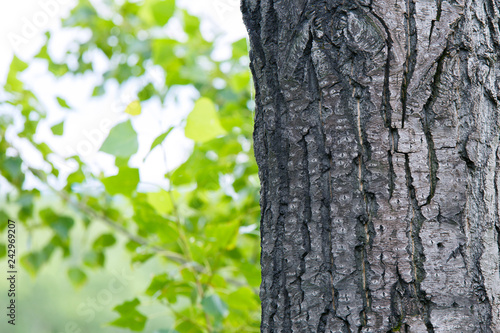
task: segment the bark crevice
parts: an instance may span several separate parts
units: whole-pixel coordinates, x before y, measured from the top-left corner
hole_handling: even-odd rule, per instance
[[[435,0],[436,2],[437,9],[435,18],[431,21],[431,25],[429,35],[429,46],[431,45],[433,32],[437,21],[438,22],[439,22],[441,18],[442,10],[442,0]]]
[[[409,154],[405,154],[405,162],[406,178],[408,193],[410,200],[410,210],[409,231],[408,229],[410,243],[409,246],[409,253],[411,257],[413,276],[413,280],[411,284],[414,290],[413,293],[414,297],[418,300],[419,304],[418,314],[422,316],[429,333],[434,333],[434,328],[430,320],[431,302],[426,293],[421,287],[421,283],[426,278],[426,273],[424,268],[425,256],[422,243],[420,236],[420,232],[426,219],[423,214],[416,197],[416,192],[413,183],[414,181],[412,176],[410,163]]]
[[[408,89],[415,69],[417,58],[417,34],[415,17],[416,13],[414,0],[406,0],[405,26],[406,38],[406,58],[404,66],[403,80],[401,87],[401,93],[402,113],[401,128],[405,128],[405,123],[408,111],[407,112],[408,106],[407,104],[408,100]]]
[[[438,97],[443,69],[444,63],[447,58],[448,53],[448,49],[446,46],[437,60],[436,65],[436,70],[431,83],[431,93],[423,108],[423,117],[421,120],[425,137],[427,142],[430,183],[429,195],[426,200],[426,205],[430,204],[431,201],[435,194],[438,179],[437,174],[439,166],[439,162],[437,158],[432,132],[432,128],[434,124],[434,119],[435,115],[433,109],[435,103]]]

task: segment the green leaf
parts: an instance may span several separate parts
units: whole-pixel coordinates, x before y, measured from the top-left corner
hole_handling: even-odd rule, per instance
[[[141,89],[142,90],[138,92],[138,97],[140,101],[144,101],[149,99],[154,96],[154,95],[156,92],[154,85],[151,83],[149,83]]]
[[[44,224],[49,226],[61,239],[63,241],[69,240],[69,233],[70,229],[74,226],[74,221],[71,217],[65,216],[60,216],[51,209],[47,208],[39,212],[40,217]]]
[[[93,91],[92,96],[95,97],[104,95],[105,91],[104,87],[101,85],[97,86],[96,86]]]
[[[118,124],[112,128],[108,136],[99,150],[117,157],[129,158],[138,151],[138,145],[137,134],[133,128],[130,120],[123,122]]]
[[[163,219],[155,216],[149,219],[145,219],[141,221],[141,225],[140,227],[141,231],[145,231],[148,233],[158,236],[162,243],[166,244],[178,242],[179,233],[176,224],[166,219]]]
[[[112,234],[106,233],[108,234],[103,234],[96,239],[93,244],[92,248],[97,251],[100,251],[115,244],[116,243],[116,239]]]
[[[60,97],[56,97],[57,100],[60,106],[64,108],[71,109],[71,107],[67,104],[66,100]]]
[[[185,131],[186,137],[198,142],[205,142],[215,138],[226,133],[226,132],[220,123],[214,103],[210,99],[202,97],[196,102],[194,108],[188,116]]]
[[[186,33],[187,34],[191,36],[195,36],[200,33],[200,18],[197,17],[193,15],[190,15],[187,11],[183,11],[183,17],[184,29]]]
[[[154,18],[156,22],[159,26],[163,26],[167,23],[174,13],[175,9],[175,0],[161,0],[159,1],[154,3],[151,7],[152,13]]]
[[[116,157],[115,160],[115,164],[118,168],[127,167],[128,167],[128,163],[129,159],[128,158]]]
[[[39,152],[41,152],[44,157],[47,157],[48,154],[52,153],[52,150],[46,143],[42,142],[43,143],[36,144],[36,143],[34,144]]]
[[[111,195],[121,194],[129,196],[135,191],[140,180],[139,170],[135,168],[123,167],[119,168],[119,172],[117,175],[109,177],[102,179],[102,183],[103,183],[105,187],[107,192]]]
[[[222,301],[218,295],[214,294],[203,298],[202,302],[202,306],[205,312],[210,315],[216,318],[223,318],[227,316],[228,314],[228,308],[226,304]]]
[[[132,256],[131,261],[132,263],[141,262],[139,263],[143,263],[145,262],[153,257],[153,254],[149,253],[140,253]]]
[[[152,53],[154,63],[166,67],[170,64],[172,60],[177,60],[176,55],[175,57],[174,48],[180,43],[176,40],[172,39],[154,39],[152,42],[152,47],[153,55]]]
[[[131,240],[127,242],[125,246],[128,251],[133,252],[135,253],[137,249],[138,248],[142,245],[132,240]]]
[[[120,314],[120,318],[117,319],[110,323],[111,325],[127,329],[134,331],[142,331],[144,328],[146,323],[147,317],[140,313],[136,308],[140,303],[136,297],[134,300],[126,302],[120,305],[115,307],[114,310]]]
[[[1,232],[7,227],[9,218],[9,215],[4,212],[6,211],[0,210],[0,232]]]
[[[125,110],[125,113],[127,113],[133,116],[135,116],[140,115],[142,110],[141,105],[139,100],[135,100],[128,105]]]
[[[42,250],[29,253],[23,256],[20,261],[27,271],[33,276],[37,273],[44,263],[45,263],[49,260],[55,248],[54,244],[48,243]]]
[[[83,261],[85,265],[90,267],[95,268],[103,267],[105,262],[105,257],[103,253],[94,251],[89,251],[84,255],[83,260]]]
[[[233,51],[232,54],[232,58],[236,60],[243,56],[248,56],[247,38],[242,38],[232,44]]]
[[[6,256],[7,250],[7,244],[3,243],[0,243],[0,258],[4,258],[2,257]]]
[[[163,273],[154,277],[151,282],[145,293],[146,293],[146,295],[152,296],[159,291],[162,291],[167,288],[168,284],[172,281],[168,276],[166,273]]]
[[[61,122],[51,127],[51,130],[53,134],[59,136],[63,135],[64,129],[64,121]]]
[[[226,279],[222,276],[218,274],[213,273],[211,274],[202,274],[200,280],[202,284],[208,284],[214,288],[218,288],[222,289],[227,287],[227,283]]]
[[[240,271],[242,272],[250,286],[256,287],[260,286],[261,282],[261,272],[259,268],[258,264],[244,263],[242,263],[240,267],[241,267]]]
[[[25,220],[32,216],[34,207],[34,201],[35,197],[34,193],[29,193],[25,192],[21,194],[17,200],[21,207],[21,209],[18,214],[18,218],[21,220]]]
[[[51,223],[50,222],[50,227],[59,235],[62,240],[67,240],[69,236],[69,232],[71,228],[72,228],[74,224],[74,220],[72,218],[63,216],[64,217],[60,217],[56,220]]]
[[[229,294],[227,298],[226,297],[229,307],[232,309],[237,309],[247,311],[255,310],[260,306],[256,299],[256,294],[248,287],[242,287],[237,290]]]
[[[236,91],[243,91],[247,89],[249,89],[250,83],[250,73],[244,71],[233,75],[230,81],[231,87]]]
[[[193,322],[189,320],[185,320],[181,322],[176,326],[176,330],[179,332],[186,333],[203,333],[206,331],[201,330],[200,327]]]
[[[69,70],[69,66],[65,63],[59,64],[52,61],[49,61],[48,70],[52,73],[57,77],[60,77],[67,73]]]
[[[169,278],[167,274],[163,273],[154,277],[145,293],[149,296],[154,296],[159,293],[157,297],[160,299],[166,299],[169,303],[173,304],[177,302],[177,297],[182,295],[183,296],[190,296],[193,292],[197,293],[198,291],[193,283],[188,283],[180,281],[175,281]]]
[[[175,127],[170,127],[167,131],[157,137],[153,142],[151,146],[150,151],[151,151],[156,147],[162,143],[174,128]]]
[[[158,213],[163,214],[167,214],[171,212],[174,206],[173,207],[172,196],[175,199],[179,198],[180,194],[176,191],[169,192],[164,190],[159,191],[161,192],[151,192],[147,193],[147,198],[148,202]]]
[[[87,281],[87,275],[80,269],[75,267],[71,267],[73,268],[68,269],[68,276],[71,282],[74,286],[78,288],[84,285]]]
[[[150,234],[155,235],[165,244],[174,243],[178,241],[179,233],[177,224],[159,215],[151,205],[144,201],[144,197],[148,198],[145,194],[135,199],[134,204],[135,213],[133,218],[139,228],[139,234],[146,235]]]
[[[221,224],[209,224],[206,228],[206,235],[214,241],[217,247],[218,247],[230,250],[236,246],[236,242],[240,225],[239,221],[232,221],[232,222]]]
[[[13,59],[10,65],[10,68],[8,73],[5,87],[7,91],[12,92],[19,92],[23,89],[23,84],[17,77],[18,73],[22,72],[28,68],[28,64],[24,62],[14,55]]]
[[[7,157],[0,166],[1,167],[0,173],[11,183],[16,186],[21,187],[25,179],[25,175],[21,168],[23,162],[21,158],[16,156],[17,157]]]
[[[42,210],[39,212],[39,215],[41,219],[46,225],[50,225],[50,223],[58,218],[58,216],[51,208],[47,208]]]
[[[159,329],[161,330],[157,330],[152,333],[178,333],[180,332],[174,329]]]
[[[179,186],[188,184],[196,181],[198,190],[203,189],[215,191],[220,188],[219,175],[231,172],[232,168],[228,167],[226,169],[226,165],[209,160],[205,152],[200,149],[195,149],[192,154],[186,162],[177,168],[171,176],[170,179],[173,185]]]
[[[78,170],[71,174],[67,177],[67,184],[70,185],[74,183],[81,183],[85,180],[85,176],[81,169],[79,168]]]

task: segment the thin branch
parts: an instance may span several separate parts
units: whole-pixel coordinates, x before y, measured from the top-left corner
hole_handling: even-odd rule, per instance
[[[134,234],[121,225],[102,214],[100,214],[91,208],[84,204],[71,200],[71,198],[66,192],[58,190],[51,186],[48,182],[43,180],[44,176],[40,175],[40,171],[29,167],[29,170],[41,180],[43,181],[45,185],[65,202],[72,206],[77,210],[82,212],[87,215],[101,221],[109,227],[119,232],[131,240],[173,261],[183,264],[188,263],[183,256],[174,252],[168,251],[158,246],[152,244],[146,239],[140,236]]]

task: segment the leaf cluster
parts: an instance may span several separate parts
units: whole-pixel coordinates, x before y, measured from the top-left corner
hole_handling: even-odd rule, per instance
[[[46,42],[35,58],[45,63],[54,79],[77,78],[104,69],[101,80],[93,88],[92,99],[105,95],[110,82],[122,87],[133,84],[137,87],[137,95],[123,108],[121,121],[112,127],[99,150],[115,159],[116,174],[108,176],[90,167],[81,155],[62,156],[47,142],[38,139],[38,134],[46,125],[48,108],[22,75],[31,66],[16,56],[12,61],[0,103],[5,112],[0,113],[0,185],[7,194],[0,210],[0,231],[5,232],[7,218],[17,219],[30,234],[50,233],[49,241],[22,255],[21,264],[35,277],[57,251],[71,264],[66,273],[76,289],[88,283],[90,271],[105,269],[109,248],[122,247],[127,251],[129,263],[138,269],[153,258],[161,258],[163,272],[145,283],[143,294],[114,308],[118,317],[109,324],[128,330],[144,331],[149,319],[141,308],[153,303],[161,304],[176,323],[158,332],[257,332],[259,328],[259,242],[258,173],[251,146],[253,124],[250,103],[250,74],[247,67],[247,45],[245,39],[233,43],[231,57],[218,62],[211,57],[218,39],[208,40],[201,32],[199,18],[176,6],[175,0],[104,1],[103,8],[96,8],[89,0],[80,0],[63,23],[64,30],[84,33],[87,37],[84,41],[73,41],[62,58],[54,59],[49,51],[55,39],[48,32]],[[149,152],[140,159],[145,164],[152,154],[164,154],[165,161],[171,157],[165,143],[172,138],[173,133],[181,131],[194,142],[194,148],[186,161],[176,168],[165,173],[167,187],[141,182],[140,166],[130,161],[137,156],[144,132],[134,122],[148,112],[148,103],[155,100],[163,106],[162,117],[169,118],[167,105],[178,99],[180,90],[196,89],[198,95],[188,116],[179,123],[165,128],[149,145]],[[80,223],[87,231],[95,224],[106,225],[107,231],[88,241],[82,256],[74,253],[75,229]],[[65,119],[49,125],[53,139],[65,138]],[[75,108],[74,102],[55,95],[56,105],[69,115]],[[183,28],[175,37],[170,26]],[[33,164],[33,153],[40,162]],[[49,204],[44,198],[53,198]]]

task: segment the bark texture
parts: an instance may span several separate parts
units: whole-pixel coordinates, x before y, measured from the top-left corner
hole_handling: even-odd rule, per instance
[[[256,87],[255,150],[261,180],[262,304],[262,332],[500,332],[499,208],[500,168],[499,131],[500,65],[499,0],[242,0],[242,11],[251,42],[251,67]]]

